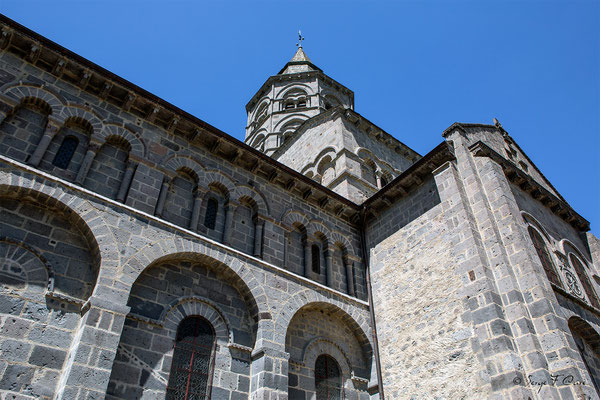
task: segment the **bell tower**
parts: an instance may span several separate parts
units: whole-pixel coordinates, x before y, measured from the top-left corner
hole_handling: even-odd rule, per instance
[[[280,70],[278,74],[270,77],[246,105],[247,119],[245,142],[268,155],[273,155],[277,149],[293,136],[296,130],[307,120],[316,116],[330,108],[337,106],[353,109],[354,105],[354,93],[324,74],[321,69],[314,65],[304,51],[302,44],[303,38],[299,31],[299,39],[296,52],[290,61]]]

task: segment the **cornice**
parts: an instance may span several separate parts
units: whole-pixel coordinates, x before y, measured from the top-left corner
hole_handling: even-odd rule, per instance
[[[437,146],[397,177],[362,204],[362,208],[368,218],[370,215],[376,216],[391,206],[397,201],[405,196],[416,187],[420,186],[427,177],[437,168],[448,161],[455,160],[454,150],[449,143],[444,141]]]
[[[214,155],[265,179],[294,194],[328,212],[341,217],[349,222],[354,219],[359,210],[359,206],[347,199],[220,130],[128,81],[0,14],[0,50],[8,52],[28,63],[88,93],[154,125],[168,133],[184,137],[189,143],[203,148]]]
[[[519,187],[535,199],[540,202],[553,213],[574,227],[577,231],[590,231],[589,222],[582,217],[576,212],[572,208],[567,202],[553,194],[520,169],[513,163],[503,157],[483,142],[480,141],[470,146],[469,149],[473,155],[480,157],[489,157],[501,166],[508,180]]]

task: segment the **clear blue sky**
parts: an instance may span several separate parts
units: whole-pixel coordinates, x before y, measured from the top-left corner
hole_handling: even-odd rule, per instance
[[[0,0],[0,11],[7,16],[193,114],[237,138],[242,140],[246,121],[244,105],[269,76],[276,73],[293,55],[299,27],[306,38],[304,49],[313,62],[326,73],[355,92],[355,110],[424,155],[442,140],[441,132],[455,121],[489,123],[496,117],[579,214],[590,221],[597,236],[600,232],[600,1],[394,1],[384,2],[328,1],[118,1]]]

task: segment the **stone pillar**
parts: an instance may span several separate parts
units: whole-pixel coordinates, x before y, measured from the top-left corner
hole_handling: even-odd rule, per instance
[[[189,227],[189,229],[193,231],[197,231],[199,221],[202,202],[202,192],[197,189],[196,188],[194,202]]]
[[[79,184],[83,184],[87,175],[98,150],[99,146],[94,143],[90,143],[87,151],[83,161],[79,169],[75,182]]]
[[[163,179],[155,211],[155,215],[160,216],[162,216],[163,211],[169,187],[169,176],[165,175]]]
[[[38,166],[52,140],[60,129],[59,123],[49,120],[44,133],[32,155],[28,161],[29,165],[36,167]]]
[[[304,244],[304,277],[308,278],[310,277],[311,269],[311,263],[312,259],[311,254],[311,249],[312,243],[307,239]]]
[[[256,257],[261,257],[262,251],[263,232],[264,224],[264,220],[261,219],[257,217],[255,222],[254,239],[254,251],[253,255]]]
[[[324,255],[325,260],[326,276],[326,286],[332,288],[333,282],[333,272],[332,268],[333,260],[333,254],[334,250],[331,248],[327,248],[327,250],[325,254]]]
[[[58,382],[56,400],[74,400],[96,398],[104,398],[118,346],[125,319],[130,307],[114,303],[101,299],[92,297],[88,303],[90,307],[81,320],[62,373]]]
[[[117,200],[121,202],[125,202],[125,199],[129,188],[137,165],[131,158],[128,162],[126,170],[120,185],[119,190],[117,196]]]
[[[285,333],[281,333],[275,332],[273,320],[269,318],[259,320],[255,349],[251,356],[250,399],[254,400],[273,399],[287,399],[288,383],[288,369],[289,353],[285,352]]]
[[[222,242],[227,245],[231,244],[230,243],[234,210],[234,206],[230,201],[225,207],[225,220],[223,232],[223,238]]]
[[[347,294],[351,296],[355,296],[354,280],[354,276],[353,261],[349,260],[344,260],[346,274],[347,282]]]

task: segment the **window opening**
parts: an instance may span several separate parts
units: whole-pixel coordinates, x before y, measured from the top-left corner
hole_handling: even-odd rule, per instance
[[[549,254],[546,246],[541,236],[535,229],[530,226],[528,230],[535,248],[549,281],[558,286],[563,287],[558,276],[554,265]]]
[[[575,270],[584,289],[588,296],[590,302],[593,307],[600,309],[600,304],[598,298],[596,294],[581,262],[572,253],[569,258],[571,264]]]
[[[314,244],[311,247],[311,259],[312,271],[318,274],[320,274],[320,249],[318,245]]]
[[[210,399],[214,350],[215,344],[215,335],[211,325],[203,317],[186,317],[178,327],[166,396],[166,400],[177,400]]]
[[[67,168],[71,160],[78,145],[78,141],[75,137],[71,136],[66,136],[63,140],[53,160],[52,164],[57,167],[63,169]]]
[[[205,215],[204,226],[210,229],[215,229],[216,223],[216,218],[218,210],[218,203],[216,199],[210,198],[207,203],[206,213]]]
[[[341,378],[340,369],[336,361],[331,356],[325,355],[321,355],[316,359],[315,370],[315,378],[316,400],[341,400]]]

